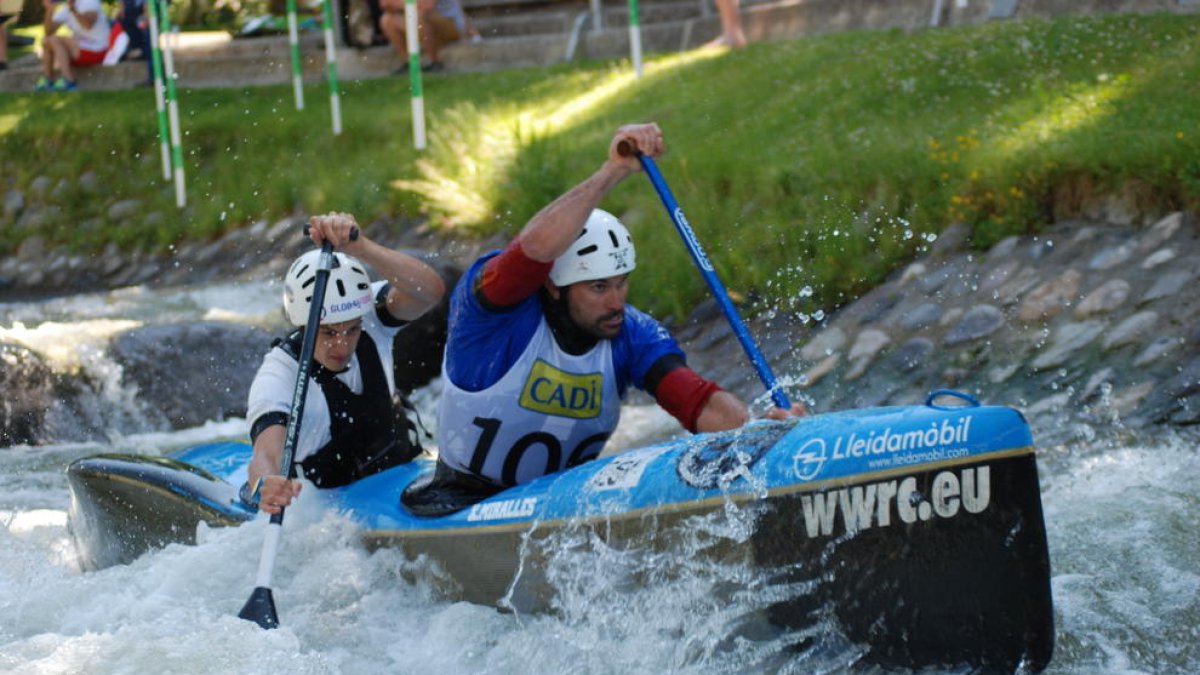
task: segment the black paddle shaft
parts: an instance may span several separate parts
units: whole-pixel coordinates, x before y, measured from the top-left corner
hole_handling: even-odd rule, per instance
[[[331,242],[327,240],[323,242],[313,287],[309,313],[304,331],[298,368],[281,461],[280,473],[290,479],[295,475],[294,457],[301,426],[301,421],[306,398],[313,355],[322,312],[328,279],[332,268],[336,263]],[[273,629],[279,625],[277,614],[270,585],[270,577],[272,572],[285,509],[281,508],[279,512],[271,516],[258,573],[258,582],[238,616],[243,619],[255,622],[264,629]],[[358,228],[352,228],[350,235],[351,241],[358,238]],[[307,223],[304,227],[304,233],[308,235],[310,227]]]

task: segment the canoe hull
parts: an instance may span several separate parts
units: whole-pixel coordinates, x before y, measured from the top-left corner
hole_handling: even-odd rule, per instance
[[[1054,636],[1049,563],[1034,450],[1027,424],[1015,410],[997,407],[942,408],[929,405],[842,412],[783,422],[763,422],[723,434],[700,435],[597,460],[511,489],[450,516],[423,519],[406,512],[398,500],[403,489],[433,466],[423,459],[320,495],[358,521],[368,548],[397,547],[408,558],[430,560],[445,593],[454,598],[527,612],[551,609],[558,591],[546,572],[571,534],[583,533],[607,547],[701,556],[746,567],[776,588],[794,589],[763,604],[763,612],[778,626],[798,629],[833,620],[848,639],[864,647],[863,660],[889,667],[968,666],[993,670],[1040,670],[1051,660]],[[121,555],[92,556],[96,562],[121,562],[161,540],[160,532],[180,533],[201,523],[233,525],[249,516],[232,491],[243,479],[249,446],[226,443],[215,451],[204,445],[174,459],[212,474],[215,483],[202,483],[192,491],[209,497],[206,507],[173,511],[152,504],[166,482],[178,497],[178,480],[167,474],[145,472],[145,498],[102,498],[115,482],[72,480],[72,516],[102,511],[97,505],[119,501],[127,507],[125,527],[114,511],[81,549],[99,550],[115,539],[130,548]],[[701,521],[727,517],[733,511],[749,520],[744,533],[695,551],[686,546]],[[174,518],[151,535],[130,535],[122,529]],[[100,519],[89,515],[81,520],[81,532]]]

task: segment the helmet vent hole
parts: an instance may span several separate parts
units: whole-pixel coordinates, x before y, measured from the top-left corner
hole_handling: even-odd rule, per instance
[[[616,232],[610,229],[608,233],[609,238],[614,248],[620,248],[620,242]]]
[[[341,297],[345,297],[347,295],[344,284],[342,279],[338,279],[336,282],[338,292]]]
[[[307,288],[311,286],[315,283],[315,277],[310,277],[305,279],[301,285],[301,288]]]
[[[581,256],[596,252],[598,249],[597,245],[594,244],[589,246],[579,249],[576,253]]]

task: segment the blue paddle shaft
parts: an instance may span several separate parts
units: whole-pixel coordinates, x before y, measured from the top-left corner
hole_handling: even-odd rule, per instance
[[[779,388],[769,365],[742,320],[691,227],[652,158],[640,153],[637,156],[687,247],[692,258],[730,324],[734,332],[776,405],[784,409],[791,409],[791,404],[785,393]]]

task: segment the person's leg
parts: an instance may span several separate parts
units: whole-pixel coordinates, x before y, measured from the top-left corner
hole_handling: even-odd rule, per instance
[[[405,19],[403,11],[396,11],[389,9],[382,14],[380,21],[380,28],[395,53],[407,58],[407,47],[405,27]]]
[[[427,66],[439,62],[440,49],[445,45],[460,39],[461,35],[454,21],[431,10],[426,15],[422,16],[420,30],[422,52],[424,57],[423,64]]]
[[[60,51],[56,58],[55,66],[63,78],[69,81],[74,82],[74,78],[72,66],[73,61],[79,57],[80,52],[80,48],[76,40],[72,38],[61,37],[56,42]]]
[[[51,81],[54,77],[56,64],[56,60],[60,51],[65,55],[65,48],[58,45],[62,38],[56,35],[51,35],[43,38],[42,44],[41,63],[44,76]]]
[[[7,68],[7,34],[6,23],[8,20],[8,16],[0,16],[0,70],[3,70]]]
[[[722,26],[722,35],[708,44],[708,46],[718,46],[741,47],[746,46],[746,40],[741,26],[739,0],[715,0]]]

